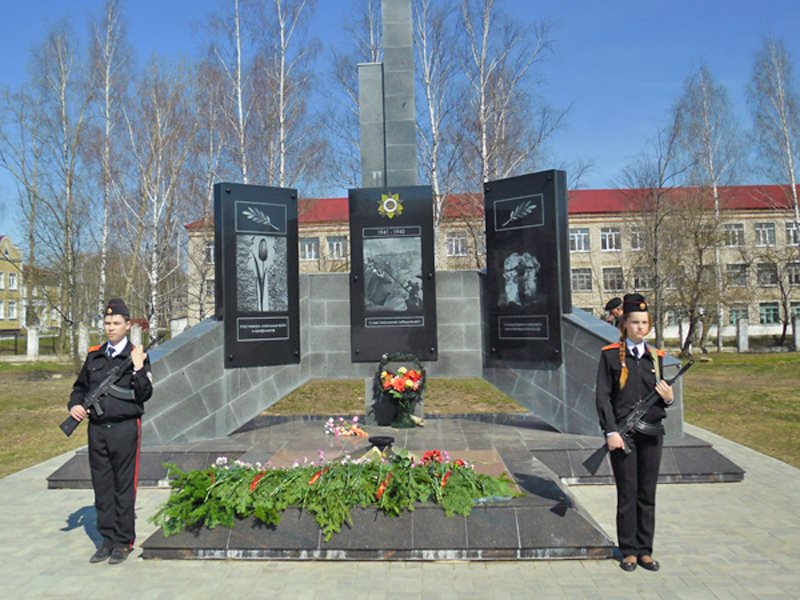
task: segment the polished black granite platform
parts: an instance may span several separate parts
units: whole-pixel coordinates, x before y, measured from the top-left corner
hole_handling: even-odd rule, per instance
[[[602,438],[561,434],[529,414],[511,415],[458,415],[426,418],[426,427],[410,430],[370,427],[369,434],[395,436],[394,446],[420,452],[435,448],[448,451],[453,458],[466,451],[495,451],[525,495],[514,500],[477,506],[469,518],[446,517],[440,507],[422,504],[414,511],[393,519],[371,509],[353,510],[354,524],[325,543],[311,515],[288,509],[277,527],[267,527],[253,520],[243,521],[233,528],[202,529],[167,538],[158,531],[143,543],[143,558],[246,559],[429,560],[466,559],[604,558],[614,555],[614,543],[571,497],[566,484],[612,483],[608,460],[594,476],[580,464],[602,443]],[[258,417],[227,438],[185,444],[142,448],[139,481],[140,486],[167,486],[165,463],[174,463],[183,469],[203,468],[221,456],[253,463],[265,463],[276,455],[315,459],[319,449],[331,458],[342,452],[358,453],[370,445],[366,438],[337,438],[324,435],[324,417]],[[730,482],[743,480],[744,471],[704,442],[691,436],[666,444],[660,477],[663,482]],[[49,488],[87,488],[91,486],[85,448],[47,478]]]

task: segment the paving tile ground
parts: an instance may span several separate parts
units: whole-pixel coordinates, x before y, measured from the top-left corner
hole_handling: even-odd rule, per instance
[[[800,598],[800,570],[796,559],[800,538],[800,470],[696,427],[687,426],[687,432],[706,440],[746,471],[744,482],[720,484],[667,484],[659,486],[655,556],[662,564],[662,571],[623,573],[613,560],[415,563],[250,561],[142,561],[137,550],[123,565],[88,564],[96,534],[91,490],[47,490],[46,477],[71,456],[71,452],[0,480],[0,566],[3,599],[133,598],[138,599],[271,598],[282,600],[318,600],[343,597],[367,600],[411,599],[440,600],[542,598],[762,599]],[[614,539],[614,486],[571,486],[570,492]],[[142,542],[156,529],[148,520],[169,493],[165,490],[141,489],[137,501],[137,530]]]

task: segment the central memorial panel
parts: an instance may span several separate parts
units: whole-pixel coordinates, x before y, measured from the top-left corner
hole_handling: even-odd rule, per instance
[[[437,351],[432,219],[432,194],[430,186],[406,186],[408,187],[355,189],[349,191],[351,255],[351,357],[354,362],[376,362],[386,352],[412,352],[424,360],[437,360]]]

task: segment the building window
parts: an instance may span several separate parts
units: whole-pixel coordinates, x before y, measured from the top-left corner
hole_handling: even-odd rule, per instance
[[[675,326],[678,324],[679,320],[678,312],[674,309],[667,309],[664,314],[666,322],[666,326]]]
[[[734,325],[741,319],[749,319],[748,309],[747,305],[732,305],[729,309],[729,324]]]
[[[447,256],[467,256],[467,234],[463,231],[457,231],[453,232],[448,232],[446,236],[447,250]]]
[[[796,222],[791,221],[785,223],[786,243],[791,246],[796,246],[800,245],[800,228]]]
[[[5,288],[5,274],[4,272],[0,272],[0,290],[6,289]]]
[[[729,247],[735,247],[744,246],[744,224],[740,223],[724,224],[725,245]]]
[[[3,320],[5,317],[5,313],[4,309],[5,309],[3,300],[0,300],[0,320]]]
[[[614,267],[612,268],[603,268],[603,289],[606,291],[622,291],[624,287],[623,273],[621,268]]]
[[[791,302],[790,305],[790,315],[800,320],[800,302]]]
[[[654,274],[652,269],[648,267],[638,267],[634,269],[633,276],[633,282],[635,290],[651,290],[654,286]]]
[[[775,222],[763,222],[761,223],[755,223],[754,228],[755,228],[756,246],[763,247],[774,247],[776,238],[775,233]]]
[[[644,249],[645,233],[644,227],[639,226],[632,226],[630,232],[630,249],[633,251],[640,251]]]
[[[17,288],[17,274],[15,273],[9,273],[8,276],[8,289],[11,290],[16,290]]]
[[[572,288],[573,292],[592,292],[592,276],[591,269],[585,268],[578,268],[576,269],[572,269]]]
[[[742,287],[747,286],[747,264],[726,264],[726,280],[728,285]]]
[[[8,320],[17,320],[17,301],[8,301]]]
[[[206,242],[205,247],[205,262],[208,264],[215,264],[215,257],[214,252],[215,246],[213,241],[209,242]]]
[[[590,234],[590,230],[587,228],[569,228],[569,248],[570,252],[591,252]]]
[[[620,229],[615,227],[608,227],[604,228],[601,228],[601,250],[606,251],[620,251],[621,249]]]
[[[300,238],[300,260],[318,260],[319,256],[319,239],[315,237]]]
[[[779,323],[779,306],[777,302],[759,303],[759,324],[775,324]]]
[[[778,282],[778,278],[777,265],[773,263],[760,263],[756,265],[757,271],[757,281],[760,286],[776,286]]]
[[[327,238],[328,258],[333,260],[344,259],[346,255],[346,247],[347,238],[343,236],[333,236]]]
[[[214,302],[215,297],[215,279],[211,278],[212,279],[206,279],[205,284],[205,300]]]
[[[800,262],[787,263],[787,273],[788,283],[791,285],[796,285],[800,286]]]

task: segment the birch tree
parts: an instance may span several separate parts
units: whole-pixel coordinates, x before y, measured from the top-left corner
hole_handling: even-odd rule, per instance
[[[192,147],[191,143],[196,122],[190,112],[187,96],[187,83],[183,67],[166,68],[153,59],[137,86],[137,102],[127,120],[130,150],[135,162],[135,182],[137,193],[124,199],[129,221],[131,248],[144,275],[146,286],[144,290],[130,284],[127,295],[137,297],[154,332],[161,326],[161,319],[169,313],[177,290],[170,283],[176,278],[180,266],[177,254],[178,228],[185,223],[189,213],[184,169]],[[132,275],[128,282],[135,281]]]
[[[791,201],[796,234],[800,241],[800,204],[798,200],[796,167],[800,145],[800,102],[793,78],[793,65],[783,42],[773,37],[765,37],[755,55],[751,79],[748,89],[748,97],[754,124],[754,135],[761,164],[767,176],[777,183],[787,186],[787,194]]]
[[[518,23],[499,13],[493,0],[461,0],[461,24],[464,31],[465,49],[462,61],[466,87],[464,110],[461,117],[466,162],[472,164],[471,177],[479,177],[481,182],[506,177],[529,170],[535,165],[544,144],[561,123],[566,111],[555,110],[526,88],[534,67],[550,49],[549,25],[543,22],[537,24],[530,30],[523,29]]]
[[[99,182],[102,195],[99,249],[99,280],[96,315],[101,315],[106,297],[109,242],[111,222],[110,216],[115,203],[113,199],[121,194],[122,183],[120,173],[123,169],[123,154],[120,150],[119,140],[124,138],[121,134],[124,127],[122,115],[122,104],[125,100],[130,76],[130,53],[126,40],[118,0],[106,0],[102,21],[92,26],[92,42],[93,84],[95,89],[96,107],[99,119],[99,128],[93,148],[93,155],[99,158],[99,164],[92,165],[99,169]]]
[[[726,88],[715,81],[707,67],[703,66],[687,78],[678,108],[681,113],[684,125],[682,129],[682,145],[693,166],[690,176],[690,183],[708,189],[713,201],[713,213],[717,228],[722,218],[720,194],[720,187],[735,180],[737,166],[741,165],[741,140]],[[715,307],[717,331],[716,350],[721,351],[723,346],[722,337],[723,311],[721,302]],[[723,282],[721,270],[720,250],[716,247],[714,261],[715,279],[718,286],[717,295],[721,299]]]
[[[328,117],[324,120],[323,127],[331,142],[331,182],[340,187],[352,187],[359,184],[361,177],[361,161],[359,143],[359,101],[357,64],[362,63],[374,63],[382,61],[382,28],[380,0],[353,0],[342,27],[350,46],[335,47],[330,50],[330,79],[332,98],[326,110]]]
[[[674,208],[670,196],[688,166],[680,162],[678,154],[678,140],[681,134],[681,112],[673,111],[667,124],[659,129],[645,152],[623,170],[623,186],[627,188],[626,199],[631,215],[628,232],[632,236],[641,236],[638,252],[632,253],[633,259],[631,267],[648,269],[652,274],[653,314],[656,337],[655,344],[660,348],[663,344],[664,307],[665,291],[669,279],[665,276],[664,255],[669,229],[669,219],[673,216]]]

